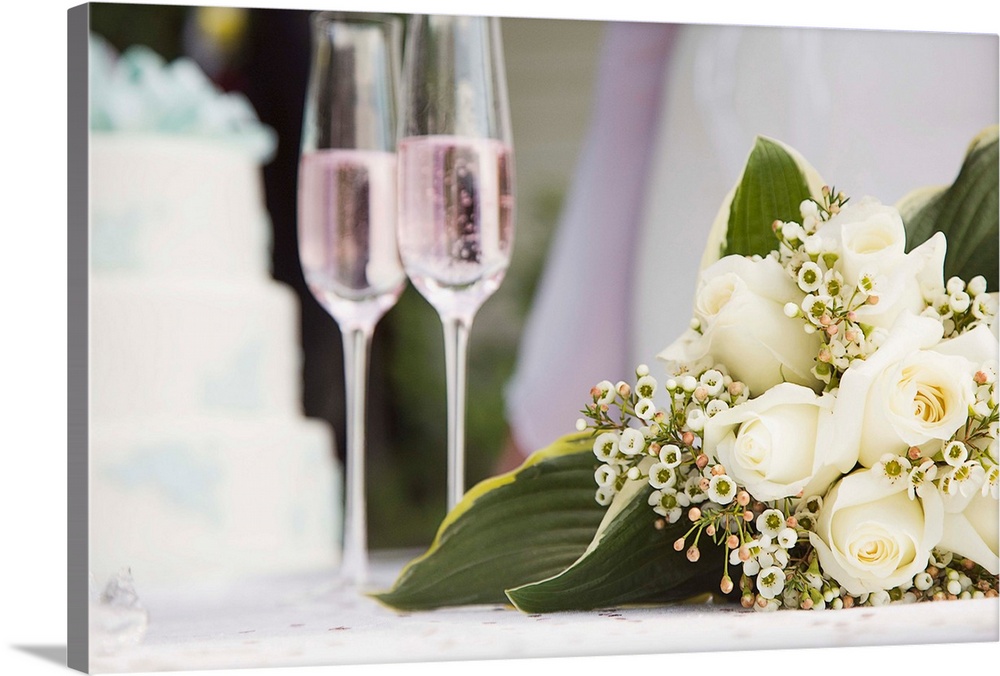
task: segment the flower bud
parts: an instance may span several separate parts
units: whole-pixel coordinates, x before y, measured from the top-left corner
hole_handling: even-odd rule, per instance
[[[728,594],[732,591],[734,586],[732,581],[729,576],[724,576],[720,583],[720,589],[724,594]]]

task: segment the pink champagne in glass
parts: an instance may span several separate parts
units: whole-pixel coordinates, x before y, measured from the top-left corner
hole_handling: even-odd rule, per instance
[[[306,282],[311,292],[340,324],[375,323],[397,300],[406,282],[396,244],[396,156],[392,152],[364,150],[327,149],[304,153],[301,158],[299,173],[299,235],[300,257]]]
[[[499,286],[509,265],[513,235],[513,207],[511,154],[509,146],[495,139],[446,136],[403,138],[398,147],[401,174],[406,177],[399,196],[400,216],[408,225],[400,231],[400,254],[414,286],[440,311],[472,315]]]

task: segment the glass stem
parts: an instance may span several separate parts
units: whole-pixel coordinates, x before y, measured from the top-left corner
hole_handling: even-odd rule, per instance
[[[345,479],[345,512],[341,574],[345,580],[359,586],[364,584],[367,576],[368,561],[365,484],[366,387],[369,356],[373,327],[349,327],[342,330],[346,390],[347,436]]]
[[[461,499],[465,491],[465,441],[466,368],[468,336],[471,324],[471,318],[459,317],[442,317],[444,333],[447,387],[448,413],[448,511],[452,510]]]

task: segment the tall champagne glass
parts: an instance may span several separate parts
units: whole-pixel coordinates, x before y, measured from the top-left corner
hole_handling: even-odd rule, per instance
[[[411,282],[438,312],[444,327],[448,401],[448,508],[454,507],[464,494],[464,439],[467,342],[474,315],[485,300],[498,289],[510,261],[514,230],[514,181],[509,112],[499,18],[447,16],[413,16],[407,34],[398,150],[399,160],[399,237],[402,262]]]
[[[396,302],[406,282],[398,254],[396,230],[396,112],[401,24],[388,16],[319,12],[312,16],[312,51],[299,172],[298,234],[302,269],[310,292],[339,324],[343,338],[347,408],[347,435],[344,538],[341,577],[347,584],[363,585],[367,572],[367,538],[364,461],[365,447],[365,405],[369,350],[376,323]]]

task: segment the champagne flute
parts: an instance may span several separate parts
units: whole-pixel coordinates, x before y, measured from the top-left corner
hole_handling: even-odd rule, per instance
[[[464,494],[464,439],[467,342],[474,315],[485,300],[497,290],[508,267],[513,243],[514,221],[513,162],[508,104],[499,18],[425,15],[411,17],[407,33],[399,139],[399,242],[403,265],[412,283],[439,313],[444,329],[448,399],[448,509],[454,508]]]
[[[314,297],[337,321],[343,338],[347,408],[347,432],[344,535],[340,575],[343,582],[359,586],[365,584],[368,565],[364,459],[365,451],[365,406],[370,344],[375,326],[385,312],[395,304],[406,282],[396,245],[396,112],[401,24],[393,17],[320,11],[311,16],[312,50],[299,171],[298,200],[298,231],[301,262],[306,283]]]

